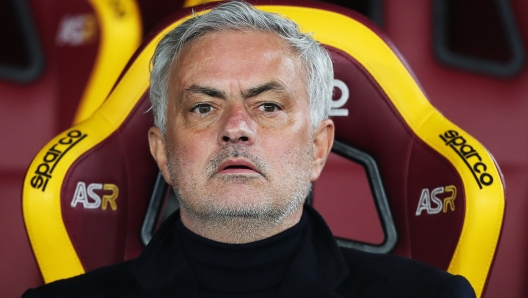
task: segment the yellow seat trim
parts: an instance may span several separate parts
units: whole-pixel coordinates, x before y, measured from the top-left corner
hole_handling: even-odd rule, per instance
[[[122,71],[140,44],[142,37],[141,19],[138,6],[135,0],[121,0],[117,1],[99,0],[90,0],[88,1],[92,6],[99,24],[100,32],[101,37],[96,60],[88,81],[82,95],[76,114],[75,113],[73,124],[78,123],[88,118],[104,101],[113,87]]]
[[[207,3],[215,2],[219,2],[223,0],[185,0],[183,6],[184,7],[192,7]]]

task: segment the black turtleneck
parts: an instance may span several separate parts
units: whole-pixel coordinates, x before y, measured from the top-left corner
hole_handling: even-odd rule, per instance
[[[198,236],[185,229],[177,212],[166,220],[144,251],[137,259],[94,270],[74,278],[57,281],[26,292],[23,298],[66,297],[161,297],[239,297],[318,298],[361,297],[408,298],[412,297],[461,298],[476,297],[467,280],[460,276],[454,276],[416,261],[390,255],[372,254],[349,249],[339,249],[328,227],[320,215],[311,206],[305,205],[302,219],[296,226],[265,240],[243,245],[231,245],[214,242]]]
[[[246,244],[229,244],[217,242],[200,236],[190,231],[179,221],[176,226],[181,231],[183,248],[191,264],[199,285],[201,297],[218,297],[222,298],[233,297],[249,297],[253,298],[276,297],[288,266],[299,248],[304,230],[307,224],[307,217],[304,213],[299,222],[294,226],[278,234],[266,239]]]

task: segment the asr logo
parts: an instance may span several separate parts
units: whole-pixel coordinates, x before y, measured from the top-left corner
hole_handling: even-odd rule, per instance
[[[106,210],[109,204],[112,210],[117,210],[117,205],[116,201],[118,197],[119,191],[118,187],[113,184],[90,183],[87,187],[85,182],[80,181],[77,185],[73,198],[71,202],[71,207],[75,208],[78,204],[82,204],[84,209],[96,209],[100,207],[102,210]],[[101,199],[100,193],[103,194]]]
[[[65,15],[61,20],[60,26],[57,33],[56,38],[56,44],[59,46],[69,45],[70,46],[78,46],[89,43],[95,40],[96,35],[97,31],[97,22],[95,16],[91,14],[79,14],[75,15]]]
[[[455,211],[455,202],[457,191],[455,186],[452,185],[444,187],[440,187],[433,189],[430,193],[429,189],[425,188],[422,191],[416,212],[416,216],[420,216],[422,212],[426,210],[427,214],[437,214],[441,212],[446,213],[448,210]],[[437,196],[441,195],[445,193],[448,193],[448,196],[442,199]]]
[[[329,116],[345,116],[345,117],[349,115],[349,110],[343,107],[347,102],[349,99],[349,89],[347,85],[342,81],[338,79],[334,79],[333,82],[334,90],[337,88],[341,92],[338,92],[337,95],[340,93],[341,95],[338,99],[333,98],[331,104],[331,109],[329,112]]]

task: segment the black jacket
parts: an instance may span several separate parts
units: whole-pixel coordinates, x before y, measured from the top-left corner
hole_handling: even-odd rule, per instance
[[[304,231],[301,245],[288,268],[279,292],[279,297],[318,297],[374,297],[378,298],[389,297],[433,297],[440,298],[475,297],[474,291],[464,277],[455,276],[422,263],[396,256],[372,254],[338,247],[328,227],[320,215],[312,207],[306,206],[305,211],[308,216],[308,223]],[[179,218],[177,211],[163,225],[141,255],[136,259],[95,270],[74,278],[54,282],[35,289],[27,290],[22,298],[41,297],[200,297],[197,282],[192,272],[191,265],[183,250],[179,233],[174,227]]]

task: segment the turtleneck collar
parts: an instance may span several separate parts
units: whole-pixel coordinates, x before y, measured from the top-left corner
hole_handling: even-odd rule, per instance
[[[244,244],[229,244],[217,242],[200,236],[190,231],[179,221],[176,225],[182,236],[183,249],[189,260],[193,265],[193,269],[203,296],[240,295],[259,297],[266,297],[277,293],[286,270],[301,242],[303,231],[307,224],[307,216],[303,214],[299,222],[292,227],[274,236],[255,242]]]
[[[279,297],[284,298],[311,297],[339,297],[333,292],[336,288],[349,273],[348,269],[328,227],[320,215],[312,207],[305,205],[303,216],[299,224],[273,237],[263,240],[264,244],[276,238],[294,239],[289,233],[296,234],[294,231],[298,229],[300,236],[298,246],[284,261],[278,261],[285,270],[273,275],[279,277],[267,285],[280,284],[278,291],[274,288],[272,292],[248,295],[242,294],[237,297]],[[183,238],[187,238],[177,226],[181,220],[178,212],[174,213],[160,228],[138,259],[131,263],[131,271],[141,289],[147,293],[163,291],[171,292],[177,290],[179,297],[231,297],[227,295],[221,295],[214,291],[208,295],[204,295],[204,285],[200,282],[205,278],[195,271],[200,271],[203,266],[192,260],[184,248]],[[262,280],[252,271],[247,272],[242,270],[249,278],[248,285],[261,284]],[[240,291],[244,290],[244,276],[233,269],[237,277],[242,276],[240,280],[235,280],[232,286]],[[221,266],[226,257],[216,254]],[[215,274],[220,284],[224,277],[222,274]],[[260,257],[250,257],[246,258],[258,259],[253,264],[258,267]],[[223,273],[229,270],[211,270],[208,266],[207,270]],[[260,245],[253,243],[248,247]],[[256,289],[249,289],[253,294]],[[211,288],[219,289],[213,284]],[[268,268],[264,264],[264,272]],[[220,243],[220,247],[227,245]],[[217,251],[216,247],[210,250]],[[279,266],[270,266],[275,269]],[[225,278],[230,279],[226,274]]]

